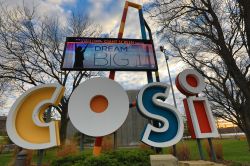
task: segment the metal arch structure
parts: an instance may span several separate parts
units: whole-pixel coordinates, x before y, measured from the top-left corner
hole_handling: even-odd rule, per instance
[[[123,36],[128,10],[129,6],[130,7],[137,9],[138,9],[139,18],[141,31],[141,38],[143,39],[147,39],[146,29],[147,29],[149,36],[150,39],[152,39],[152,36],[151,31],[148,25],[144,19],[142,10],[142,6],[138,4],[127,1],[126,0],[125,5],[123,11],[122,17],[121,21],[118,35],[118,39],[121,39]],[[103,137],[97,137],[95,141],[95,144],[93,150],[93,155],[96,156],[100,155],[102,147],[102,141]],[[152,72],[148,71],[147,72],[147,77],[148,83],[154,82],[153,81],[153,77]],[[115,71],[111,71],[109,75],[109,79],[115,80]],[[155,75],[156,82],[160,82],[158,70],[157,72],[156,70]],[[114,133],[114,145],[116,148],[117,144],[116,133]]]

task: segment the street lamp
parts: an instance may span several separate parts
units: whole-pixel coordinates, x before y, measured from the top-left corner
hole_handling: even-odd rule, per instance
[[[167,66],[167,68],[169,76],[171,87],[173,98],[176,109],[177,107],[176,100],[174,91],[171,77],[168,63],[169,57],[167,54],[166,49],[165,50],[164,46],[160,46],[160,51],[164,53],[165,58]]]
[[[167,54],[167,52],[165,48],[163,47],[165,46],[160,46],[160,51],[164,53],[165,59],[166,60],[167,68],[169,76],[171,87],[173,98],[175,106],[176,109],[177,107],[174,91],[171,77],[168,63],[169,57]],[[173,145],[173,153],[175,157],[176,155],[177,152],[176,151],[176,145]]]

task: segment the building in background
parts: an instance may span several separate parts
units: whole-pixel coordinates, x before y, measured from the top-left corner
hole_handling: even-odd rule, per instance
[[[141,115],[139,113],[135,106],[134,108],[130,108],[129,113],[125,122],[117,132],[117,145],[120,146],[130,146],[139,145],[141,137],[141,135],[145,127],[148,122],[148,120]],[[128,93],[130,103],[131,103],[136,100],[136,97],[139,92],[139,90],[131,90],[127,91],[127,95]]]
[[[220,118],[216,120],[217,126],[219,128],[225,128],[234,127],[235,125],[231,122],[229,122],[223,119]]]
[[[219,133],[221,138],[245,138],[245,135],[240,128],[231,122],[229,122],[223,119],[219,118],[216,120],[218,131]]]

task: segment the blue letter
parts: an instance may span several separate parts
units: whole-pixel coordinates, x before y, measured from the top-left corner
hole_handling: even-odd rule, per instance
[[[170,86],[167,84],[156,82],[155,83],[151,83],[143,87],[140,91],[137,98],[137,107],[141,114],[147,118],[151,120],[156,120],[161,124],[159,128],[154,126],[150,124],[147,124],[144,131],[142,135],[141,141],[151,146],[158,147],[166,147],[171,146],[179,142],[183,135],[184,127],[183,123],[182,118],[178,110],[174,107],[170,105],[163,102],[168,97]]]

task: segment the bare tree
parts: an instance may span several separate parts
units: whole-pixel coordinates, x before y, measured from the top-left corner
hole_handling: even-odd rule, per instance
[[[66,137],[67,124],[69,119],[68,114],[68,105],[69,97],[75,88],[84,80],[100,73],[97,72],[85,71],[68,72],[70,71],[61,71],[60,68],[65,39],[66,36],[87,36],[92,37],[99,36],[101,32],[101,28],[93,24],[88,17],[81,14],[76,14],[74,12],[66,25],[61,24],[58,16],[48,17],[39,16],[36,11],[36,8],[30,9],[23,7],[18,7],[14,9],[10,9],[2,4],[0,8],[0,82],[7,78],[9,81],[8,83],[12,90],[22,90],[24,91],[32,86],[48,83],[58,83],[67,87],[66,92],[61,101],[58,108],[61,116],[61,122],[60,135],[63,142]]]
[[[0,85],[0,110],[2,110],[5,102],[4,98],[4,94],[5,90],[3,89],[6,89],[6,81],[5,80],[1,80]]]
[[[205,92],[212,103],[213,110],[216,115],[234,123],[238,125],[246,135],[250,149],[250,74],[249,70],[250,66],[250,54],[249,50],[250,46],[250,1],[246,0],[227,0],[223,1],[217,0],[154,0],[147,8],[151,17],[156,22],[159,27],[158,32],[166,42],[168,42],[174,54],[179,55],[184,62],[195,69],[203,75],[208,83]]]

